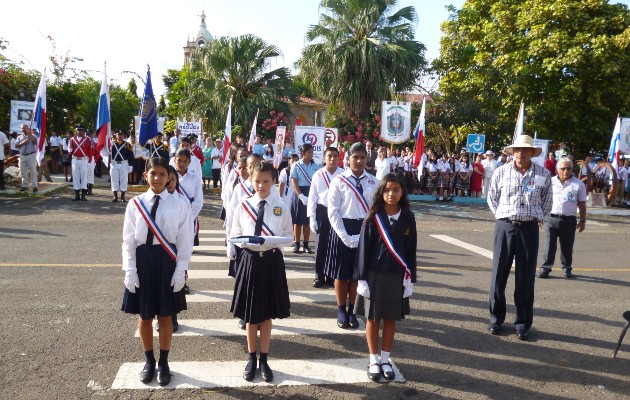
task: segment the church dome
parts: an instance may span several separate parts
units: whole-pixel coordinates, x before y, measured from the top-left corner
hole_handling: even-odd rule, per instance
[[[200,27],[195,40],[196,47],[202,47],[206,46],[209,42],[213,40],[213,36],[211,34],[208,30],[205,21],[206,16],[203,10],[201,16],[201,22]]]

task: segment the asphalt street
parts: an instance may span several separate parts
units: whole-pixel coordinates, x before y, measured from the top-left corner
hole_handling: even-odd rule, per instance
[[[492,250],[494,218],[485,205],[414,203],[418,232],[418,282],[411,302],[412,316],[398,324],[392,357],[406,382],[378,383],[363,382],[308,385],[256,385],[249,387],[174,389],[117,389],[111,388],[122,364],[144,361],[133,317],[120,312],[124,275],[121,269],[121,239],[125,204],[110,202],[110,191],[98,188],[88,202],[72,202],[70,189],[39,196],[0,195],[0,296],[4,317],[0,334],[0,399],[203,399],[252,399],[262,397],[304,399],[422,398],[431,399],[627,399],[630,395],[630,333],[614,360],[611,355],[625,323],[621,314],[630,308],[630,226],[625,216],[588,216],[586,231],[577,235],[574,254],[574,279],[563,279],[560,267],[555,267],[549,279],[536,281],[535,319],[529,342],[519,341],[508,325],[499,336],[488,334],[488,290],[492,263],[486,253]],[[274,369],[274,360],[354,359],[364,357],[367,366],[367,346],[363,335],[333,333],[324,335],[272,335],[269,365]],[[174,337],[170,362],[246,362],[245,335]],[[202,320],[230,319],[228,302],[191,302],[179,319]],[[323,302],[292,303],[292,318],[336,318],[335,304]],[[201,217],[202,230],[220,230],[218,195],[207,195]],[[229,279],[191,279],[191,287],[198,292],[230,291],[234,282]],[[291,291],[313,291],[311,278],[299,274],[288,283]],[[227,261],[191,264],[191,271],[227,271]],[[508,282],[508,320],[515,313],[512,300],[513,276]],[[225,256],[222,250],[196,250],[195,256]],[[296,263],[287,270],[310,273],[313,265]],[[468,249],[452,243],[458,241],[468,244]],[[332,296],[332,288],[318,289]]]

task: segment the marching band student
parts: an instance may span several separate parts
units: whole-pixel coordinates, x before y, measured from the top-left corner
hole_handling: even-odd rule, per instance
[[[337,325],[341,328],[358,328],[359,324],[354,313],[354,302],[356,298],[357,281],[353,279],[353,270],[356,258],[360,232],[363,221],[367,215],[378,183],[375,177],[365,171],[367,156],[367,151],[363,143],[354,143],[347,152],[349,160],[349,168],[332,180],[328,193],[328,217],[332,228],[330,234],[324,268],[325,275],[335,280],[335,291],[338,308]]]
[[[157,136],[156,136],[150,141],[149,141],[145,147],[149,149],[150,158],[161,157],[169,160],[170,156],[169,155],[169,148],[167,143],[163,142],[163,135],[160,131]]]
[[[410,206],[403,180],[393,174],[389,174],[382,180],[375,193],[372,207],[361,229],[357,262],[354,268],[354,279],[358,279],[357,312],[366,317],[366,335],[369,353],[368,377],[374,381],[379,381],[381,372],[387,381],[396,378],[389,359],[392,348],[397,321],[410,314],[409,297],[412,293],[413,284],[416,280],[416,263],[417,235],[415,219]],[[383,321],[382,348],[380,361],[378,357],[379,327],[381,319]]]
[[[338,162],[339,154],[337,149],[333,147],[328,147],[324,153],[325,166],[319,170],[313,175],[311,189],[308,197],[307,212],[309,219],[311,231],[316,235],[316,242],[315,277],[312,286],[316,288],[320,288],[324,282],[324,265],[330,230],[330,225],[327,213],[328,200],[327,196],[329,187],[332,179],[343,172],[343,169],[338,167]]]
[[[97,145],[98,139],[97,135],[95,131],[87,130],[86,135],[90,140],[90,155],[88,159],[87,174],[87,195],[92,195],[95,173],[96,164],[100,158],[100,154],[97,150]]]
[[[145,356],[145,365],[139,376],[142,383],[150,383],[154,377],[156,361],[153,350],[153,334],[152,321],[157,315],[160,328],[159,334],[160,352],[157,373],[157,381],[160,386],[169,385],[172,376],[168,364],[168,358],[172,337],[173,328],[171,315],[187,308],[183,289],[186,271],[192,255],[192,221],[190,209],[180,197],[169,194],[165,189],[168,179],[168,160],[161,158],[153,158],[148,161],[148,171],[143,174],[150,187],[147,192],[136,197],[127,204],[124,222],[122,251],[125,289],[121,310],[127,313],[139,314],[138,325],[139,333]]]
[[[179,193],[183,194],[189,201],[191,208],[191,214],[193,230],[193,246],[199,246],[199,241],[198,237],[199,231],[199,221],[198,216],[203,206],[203,195],[202,182],[195,170],[190,170],[189,166],[192,158],[190,151],[186,149],[179,149],[176,153],[174,158],[176,166],[175,167],[178,173],[179,189]],[[185,294],[189,294],[190,290],[187,284],[184,287]]]
[[[190,146],[191,155],[195,156],[199,161],[201,166],[202,165],[203,165],[205,157],[204,156],[202,148],[198,145],[198,136],[194,134],[192,134],[188,136],[191,142],[191,148]]]
[[[244,320],[247,324],[247,343],[249,358],[242,377],[249,382],[254,378],[257,363],[256,354],[257,329],[260,329],[260,349],[259,368],[263,381],[270,382],[273,378],[273,373],[267,362],[271,337],[272,319],[279,318],[286,318],[290,316],[290,302],[282,249],[276,245],[264,244],[260,245],[242,244],[242,250],[239,257],[231,309],[234,316]],[[272,189],[274,182],[274,168],[270,163],[258,162],[254,165],[251,177],[256,193],[240,203],[235,211],[234,223],[231,229],[230,237],[237,237],[243,235],[292,237],[291,217],[286,206],[281,200],[276,191]],[[234,259],[236,255],[232,246],[228,246],[229,258]]]
[[[110,174],[112,190],[114,194],[114,198],[111,202],[118,202],[118,191],[121,190],[121,201],[125,203],[125,192],[127,191],[128,179],[128,168],[134,161],[134,155],[127,142],[124,141],[124,134],[121,130],[117,130],[115,135],[116,141],[111,146],[111,159]]]
[[[289,182],[290,178],[290,172],[293,166],[300,158],[295,154],[291,154],[288,161],[288,165],[280,172],[278,182],[278,192],[281,199],[290,207],[294,192],[292,184]],[[291,214],[293,219],[295,216]]]
[[[74,201],[82,200],[86,202],[87,186],[87,173],[88,159],[91,154],[91,140],[85,136],[85,129],[82,125],[78,125],[76,128],[77,135],[72,138],[68,146],[68,152],[70,157],[72,157],[72,178],[75,195]],[[80,190],[81,195],[78,194]]]
[[[294,237],[293,253],[300,253],[300,238],[302,233],[304,238],[303,244],[304,252],[311,254],[312,252],[309,245],[310,230],[306,207],[308,200],[309,191],[312,183],[312,177],[319,168],[319,166],[313,162],[313,149],[312,145],[305,143],[299,147],[303,158],[294,164],[290,172],[290,178],[294,192],[292,202],[292,206]]]

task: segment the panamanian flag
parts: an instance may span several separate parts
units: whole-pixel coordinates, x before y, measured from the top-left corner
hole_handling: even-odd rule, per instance
[[[424,153],[425,143],[425,117],[426,113],[425,106],[425,99],[423,95],[423,101],[420,115],[416,126],[414,130],[414,137],[416,141],[416,144],[414,152],[414,167],[418,168],[422,157]]]
[[[229,149],[231,145],[231,117],[232,97],[230,97],[228,112],[227,114],[223,140],[222,145],[222,162],[225,160],[229,152]]]
[[[101,156],[105,164],[107,164],[110,155],[111,129],[110,97],[108,83],[107,85],[106,65],[105,63],[104,73],[100,91],[97,115],[97,151]]]
[[[36,159],[39,166],[45,155],[46,131],[46,82],[45,69],[41,77],[34,105],[32,126],[34,124],[37,129],[39,134],[36,152]]]

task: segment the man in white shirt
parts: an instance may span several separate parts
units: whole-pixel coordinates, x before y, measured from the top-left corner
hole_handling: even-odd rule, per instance
[[[27,191],[29,184],[29,179],[34,193],[38,192],[37,171],[37,162],[36,158],[37,144],[37,138],[26,124],[21,125],[22,135],[18,136],[16,146],[20,152],[19,159],[19,165],[22,182],[22,186],[20,191]]]
[[[175,153],[179,147],[179,138],[181,134],[181,130],[179,129],[175,129],[175,134],[170,139],[169,144],[170,154],[169,154],[171,159],[174,158]]]
[[[5,150],[9,146],[10,142],[8,138],[4,132],[0,131],[0,186],[0,190],[5,191],[4,175],[3,177],[4,170]]]
[[[499,167],[496,160],[494,160],[494,154],[490,149],[485,152],[486,159],[482,160],[482,165],[484,168],[484,175],[482,191],[482,197],[486,198],[488,189],[491,179],[495,169]]]
[[[212,162],[212,168],[213,188],[217,188],[220,180],[222,161],[223,163],[222,156],[223,155],[222,148],[222,140],[219,138],[215,138],[215,146],[212,150],[211,154]]]

